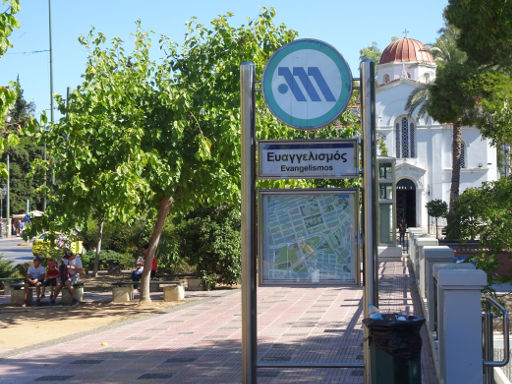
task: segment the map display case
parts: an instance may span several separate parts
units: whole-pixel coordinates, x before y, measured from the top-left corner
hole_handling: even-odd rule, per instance
[[[358,214],[359,200],[357,189],[282,189],[278,190],[258,190],[259,210],[259,280],[261,285],[286,285],[295,284],[306,285],[337,284],[359,284],[359,270],[360,272],[357,248]]]

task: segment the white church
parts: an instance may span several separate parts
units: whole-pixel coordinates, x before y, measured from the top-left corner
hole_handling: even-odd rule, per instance
[[[438,122],[429,117],[418,119],[416,111],[411,117],[405,107],[408,97],[414,89],[435,79],[436,73],[436,65],[432,55],[426,46],[417,40],[405,37],[392,42],[386,47],[382,54],[377,70],[376,107],[377,135],[383,138],[388,156],[396,158],[396,204],[397,222],[405,217],[408,227],[422,227],[426,229],[428,225],[428,215],[425,206],[428,201],[439,199],[449,203],[452,166],[451,152],[452,134],[452,125]],[[460,194],[467,188],[481,186],[482,182],[498,180],[497,149],[491,145],[489,140],[482,137],[476,127],[463,126],[462,131],[462,151],[460,181]]]

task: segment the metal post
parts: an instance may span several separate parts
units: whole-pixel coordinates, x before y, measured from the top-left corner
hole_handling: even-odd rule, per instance
[[[242,215],[241,219],[242,277],[242,383],[247,384],[255,384],[257,380],[256,373],[257,351],[256,287],[256,248],[255,233],[256,227],[255,168],[255,105],[254,95],[255,73],[255,64],[250,62],[243,62],[240,68],[241,146],[241,190],[242,198],[241,209]]]
[[[6,217],[7,232],[6,237],[10,237],[9,236],[11,229],[10,207],[10,157],[9,153],[7,153],[6,158],[7,177],[6,186],[7,191],[6,192]]]
[[[364,252],[364,279],[363,312],[364,317],[368,317],[368,305],[378,306],[378,263],[377,259],[378,251],[377,226],[378,195],[376,145],[375,92],[375,64],[372,60],[366,59],[360,63],[361,97],[361,126],[363,143],[363,183],[364,193],[363,198]],[[368,341],[364,343],[365,373],[365,383],[370,382],[371,365]],[[364,339],[368,340],[368,335],[365,327]]]
[[[378,250],[377,227],[377,213],[378,205],[377,176],[376,143],[375,96],[375,65],[372,60],[366,59],[361,62],[361,105],[362,109],[361,120],[363,139],[363,182],[364,194],[363,198],[364,214],[364,251],[365,271],[364,275],[365,295],[365,314],[369,304],[378,306],[378,273],[377,254]]]
[[[0,191],[0,238],[4,237],[3,236],[3,203],[4,193],[3,189],[1,190]]]
[[[493,314],[489,302],[486,302],[486,311],[483,315],[483,322],[484,344],[484,361],[493,361],[493,348],[494,350],[493,341]],[[494,384],[493,366],[484,366],[484,384]]]

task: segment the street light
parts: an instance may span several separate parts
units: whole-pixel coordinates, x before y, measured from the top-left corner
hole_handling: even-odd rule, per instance
[[[6,233],[6,237],[9,237],[9,232],[11,227],[10,210],[10,157],[9,152],[7,152],[6,157],[7,178],[6,185],[6,217],[7,221],[6,226],[7,224]],[[8,113],[5,117],[5,121],[7,125],[11,122],[11,117]]]
[[[2,227],[3,219],[3,200],[5,197],[7,192],[7,188],[0,188],[0,238],[4,237],[3,236],[3,231]],[[6,237],[8,237],[8,233],[6,233]]]

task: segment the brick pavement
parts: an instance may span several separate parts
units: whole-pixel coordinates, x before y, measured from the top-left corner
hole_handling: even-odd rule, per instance
[[[46,347],[39,347],[0,360],[0,383],[31,383],[36,382],[59,383],[209,383],[224,384],[241,382],[241,308],[239,291],[215,291],[194,302],[157,315],[96,331],[84,336]],[[261,362],[292,362],[363,361],[362,310],[362,290],[360,286],[312,288],[266,287],[258,289],[258,356]],[[414,291],[406,263],[399,261],[385,261],[380,264],[380,303],[383,311],[414,312],[419,308],[413,304]],[[258,369],[258,382],[263,384],[286,383],[363,383],[363,369],[272,369]],[[425,384],[433,383],[427,375]],[[423,359],[429,365],[428,356]],[[429,371],[429,366],[422,369]]]

